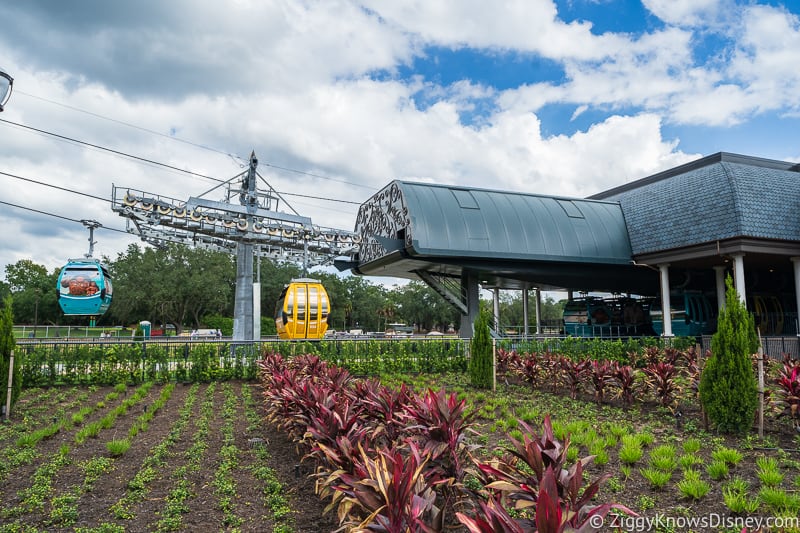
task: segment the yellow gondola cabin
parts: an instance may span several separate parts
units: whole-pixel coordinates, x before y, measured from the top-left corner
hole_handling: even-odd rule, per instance
[[[327,320],[330,309],[329,299],[326,290],[318,280],[305,278],[292,280],[284,289],[276,305],[275,314],[276,327],[279,338],[284,339],[321,339],[324,335],[328,326]]]

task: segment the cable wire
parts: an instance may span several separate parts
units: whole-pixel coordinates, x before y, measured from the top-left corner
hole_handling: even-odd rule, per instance
[[[74,219],[64,216],[20,205],[7,202],[0,200],[0,204],[7,205],[16,208],[26,210],[40,214],[41,214],[80,224],[84,223],[80,220]],[[102,225],[97,229],[103,229],[122,233],[129,234],[127,231],[109,227]]]
[[[49,187],[79,195],[111,203],[110,199],[98,196],[88,193],[81,192],[55,185],[50,184],[32,179],[1,171],[0,170],[0,175],[3,175],[17,179],[40,185]]]

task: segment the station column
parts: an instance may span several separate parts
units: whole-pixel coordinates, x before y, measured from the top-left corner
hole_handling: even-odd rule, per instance
[[[744,254],[733,254],[734,268],[734,277],[735,287],[740,300],[744,304],[746,301],[746,289],[745,284],[744,261],[743,263]]]
[[[723,265],[718,265],[713,267],[715,273],[716,291],[718,307],[718,311],[721,311],[725,306],[726,298],[725,291],[726,293],[725,282],[725,273],[726,267]]]
[[[663,337],[673,337],[671,319],[671,307],[669,283],[669,263],[660,265],[659,264],[661,292],[663,322]]]
[[[463,270],[461,278],[461,290],[465,297],[465,301],[467,310],[467,314],[462,314],[459,335],[462,338],[472,338],[474,331],[474,322],[478,315],[480,307],[478,277],[476,273],[468,270]]]

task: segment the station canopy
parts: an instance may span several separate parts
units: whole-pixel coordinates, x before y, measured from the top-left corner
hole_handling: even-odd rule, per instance
[[[472,270],[484,286],[507,289],[538,288],[654,294],[658,291],[657,276],[653,269],[635,264],[624,216],[619,202],[561,197],[403,181],[390,183],[361,206],[357,217],[355,231],[363,238],[360,252],[347,267],[359,274],[417,279],[427,275],[460,279],[464,270]]]

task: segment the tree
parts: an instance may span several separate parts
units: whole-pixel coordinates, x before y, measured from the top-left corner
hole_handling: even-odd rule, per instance
[[[186,323],[200,328],[203,316],[211,314],[231,315],[236,273],[233,258],[227,254],[172,244],[163,248],[149,248],[142,250],[136,245],[129,246],[126,254],[121,254],[110,267],[114,278],[114,301],[109,311],[122,323],[138,322],[145,319],[174,326],[178,334]]]
[[[13,331],[13,319],[12,298],[9,296],[4,299],[3,303],[3,307],[0,311],[0,382],[2,385],[0,395],[0,405],[5,406],[7,402],[8,392],[7,382],[9,374],[9,369],[11,353],[14,349],[16,343]],[[14,364],[13,378],[13,384],[11,392],[11,405],[13,406],[16,402],[22,387],[19,359]]]
[[[474,326],[474,334],[470,344],[470,357],[468,369],[471,384],[477,388],[488,389],[492,388],[493,380],[493,362],[492,345],[489,326],[490,322],[489,314],[486,312],[481,312],[476,319]]]
[[[728,276],[726,280],[726,307],[719,313],[717,332],[713,335],[711,343],[711,356],[707,360],[701,376],[699,390],[701,402],[710,420],[718,430],[727,433],[741,433],[749,429],[752,425],[758,401],[757,394],[757,383],[752,368],[751,355],[757,351],[758,344],[753,316],[740,300],[733,286],[732,278]]]
[[[45,266],[37,264],[30,260],[26,259],[5,266],[5,270],[10,292],[14,299],[14,322],[30,324],[37,323],[54,323],[62,317],[58,304],[55,288],[59,271],[58,269],[49,274]]]

